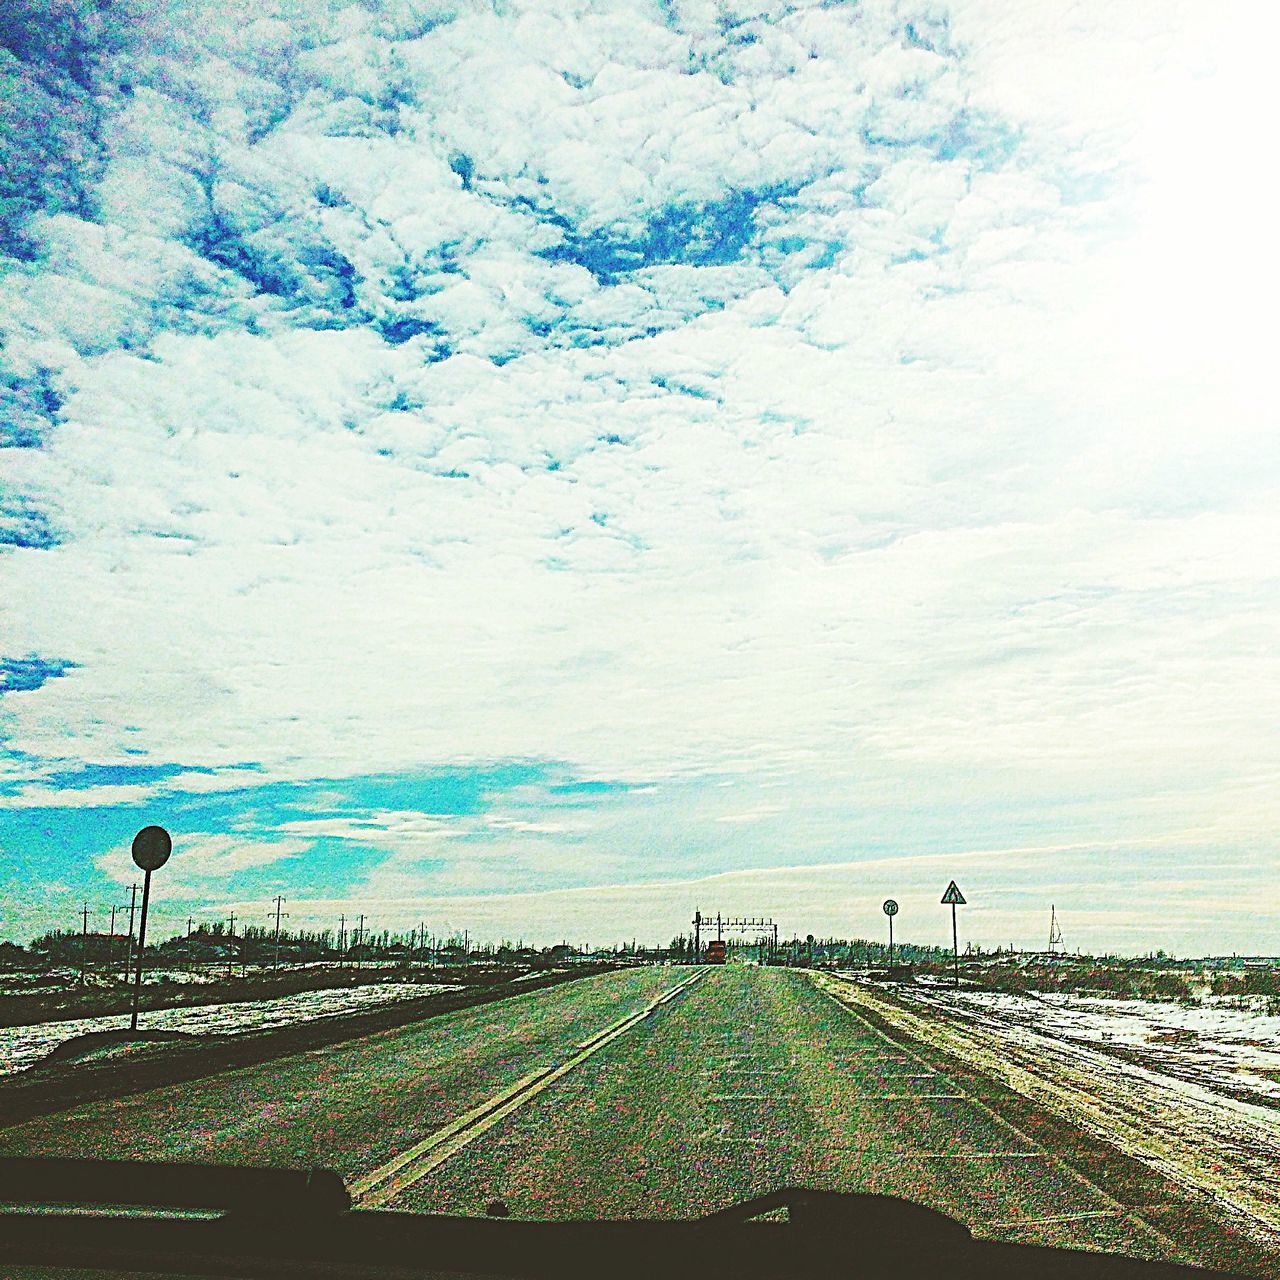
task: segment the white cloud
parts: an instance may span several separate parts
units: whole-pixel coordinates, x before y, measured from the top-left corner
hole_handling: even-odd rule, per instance
[[[158,785],[163,791],[171,793],[207,794],[252,787],[262,782],[261,775],[255,770],[220,769],[215,772],[186,772],[166,778]]]
[[[120,784],[91,786],[75,788],[34,785],[22,786],[10,795],[0,795],[0,809],[50,808],[77,808],[134,804],[150,798],[155,792],[155,787],[143,784]]]
[[[322,927],[340,911],[363,910],[389,929],[406,929],[421,920],[441,936],[467,928],[477,940],[522,936],[533,942],[642,939],[663,942],[678,933],[691,933],[693,910],[742,917],[772,916],[782,936],[885,937],[881,900],[892,895],[900,904],[897,939],[945,947],[951,943],[950,912],[940,901],[949,879],[957,879],[968,902],[959,911],[961,945],[1043,947],[1053,901],[1072,949],[1174,950],[1184,955],[1252,949],[1261,931],[1275,926],[1276,910],[1259,908],[1243,918],[1238,908],[1250,877],[1212,847],[1168,835],[1187,873],[1183,880],[1145,880],[1140,890],[1117,886],[1116,874],[1134,856],[1159,857],[1162,845],[1120,841],[966,850],[926,856],[888,857],[811,866],[781,866],[682,879],[513,894],[478,892],[465,886],[447,896],[428,894],[401,878],[366,884],[352,897],[293,901],[294,915]],[[1207,948],[1205,922],[1211,921],[1213,944]],[[1136,891],[1145,897],[1140,911],[1132,899]]]
[[[351,816],[291,820],[278,824],[277,830],[302,838],[328,837],[347,840],[369,847],[401,849],[422,847],[435,848],[442,841],[466,834],[471,824],[465,820],[415,813],[382,810]]]
[[[157,890],[167,900],[204,900],[225,893],[228,882],[239,873],[272,865],[301,855],[311,847],[310,841],[300,839],[262,840],[215,832],[175,832],[173,853],[165,866],[155,873],[159,880]],[[126,845],[108,851],[95,860],[98,869],[117,884],[126,885],[139,881],[142,875],[132,860],[130,847]]]
[[[51,369],[61,425],[14,463],[15,484],[50,513],[62,543],[4,558],[5,651],[67,657],[75,672],[5,702],[6,732],[35,789],[48,760],[183,764],[171,793],[498,759],[561,760],[589,775],[652,779],[700,773],[877,778],[901,798],[940,784],[994,804],[1011,788],[1040,823],[1043,799],[1108,791],[1117,827],[1156,796],[1230,827],[1232,788],[1278,776],[1279,458],[1249,293],[1265,247],[1221,203],[1249,204],[1266,145],[1250,76],[1222,81],[1237,37],[1229,19],[1186,5],[1009,6],[984,0],[747,12],[734,34],[690,11],[668,24],[629,5],[528,3],[506,15],[418,6],[276,5],[254,22],[209,0],[191,0],[168,18],[158,11],[104,60],[91,200],[59,203],[30,226],[44,253],[0,284],[0,331],[23,379]],[[1184,173],[1182,128],[1152,133],[1152,110],[1185,89],[1233,134],[1226,195]],[[388,849],[435,848],[454,828],[387,813],[372,826],[325,818],[306,829]],[[548,866],[573,853],[578,828],[519,812],[504,834],[540,838]],[[752,799],[715,819],[743,830],[770,826]],[[1214,306],[1164,306],[1189,277]],[[501,886],[498,858],[455,871]]]
[[[760,805],[744,811],[722,815],[715,819],[717,822],[725,824],[752,823],[764,818],[775,815],[783,811],[782,806],[776,805]]]

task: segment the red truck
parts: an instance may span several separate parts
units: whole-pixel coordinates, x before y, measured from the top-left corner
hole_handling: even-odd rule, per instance
[[[705,962],[709,964],[725,964],[727,959],[726,944],[723,940],[713,940],[707,944],[704,955]]]

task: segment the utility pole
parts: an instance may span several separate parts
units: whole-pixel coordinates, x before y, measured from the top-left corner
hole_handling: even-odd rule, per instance
[[[234,946],[235,937],[234,930],[234,926],[236,918],[234,911],[230,913],[228,936],[230,941],[228,960],[228,970],[227,975],[228,979],[233,977],[235,947]]]
[[[113,905],[110,909],[111,914],[110,919],[108,948],[107,955],[107,969],[109,973],[112,968],[115,931],[115,920],[117,909],[121,910],[124,908]]]
[[[286,898],[278,894],[274,900],[275,906],[275,926],[273,970],[278,968],[279,959],[280,937],[281,907]],[[289,913],[283,913],[287,917]]]
[[[346,936],[345,917],[345,913],[340,913],[340,922],[337,940],[338,963],[340,967],[343,962],[345,951]]]
[[[358,942],[357,947],[363,946],[365,929],[364,925],[365,917],[363,912],[359,916]],[[357,951],[356,958],[356,968],[360,970],[362,958],[359,951]]]
[[[129,931],[124,978],[127,984],[131,973],[133,950],[134,925],[137,891],[137,886],[135,882],[131,887],[131,898]]]
[[[87,954],[87,937],[88,905],[86,901],[83,905],[82,926],[82,936],[81,959],[79,981],[80,985],[84,985],[86,980]]]

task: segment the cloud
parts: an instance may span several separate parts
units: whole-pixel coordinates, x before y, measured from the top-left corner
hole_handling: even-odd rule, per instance
[[[1269,269],[1266,237],[1235,234],[1229,205],[1209,194],[1181,222],[1179,182],[1218,191],[1147,147],[1162,104],[1183,98],[1232,123],[1233,193],[1247,195],[1266,143],[1246,89],[1221,90],[1238,38],[1223,19],[1150,3],[1017,13],[986,0],[833,8],[814,3],[724,13],[530,2],[499,14],[410,3],[284,6],[254,16],[195,0],[174,6],[18,7],[6,19],[7,75],[22,105],[3,125],[0,414],[11,489],[0,502],[5,652],[70,670],[25,666],[3,708],[5,776],[41,788],[54,768],[135,762],[180,767],[167,796],[519,759],[633,783],[740,775],[790,786],[779,811],[795,813],[827,783],[831,837],[885,795],[884,830],[909,829],[929,795],[944,797],[956,825],[1011,801],[1038,830],[1075,797],[1094,797],[1119,832],[1139,813],[1156,834],[1152,796],[1231,830],[1229,795],[1251,778],[1276,776],[1279,467],[1252,286]],[[583,832],[556,812],[438,828],[391,808],[336,818],[320,805],[311,837],[387,851],[448,846],[437,874],[501,888],[497,836],[512,840],[507,877],[571,872]],[[790,836],[754,798],[712,815],[692,788],[681,795],[700,823],[736,829],[743,850],[785,859]],[[627,875],[644,876],[662,856],[640,831],[600,845]]]
[[[47,659],[30,656],[26,658],[0,658],[0,694],[20,692],[29,692],[39,689],[49,680],[63,676],[78,664],[65,660]]]
[[[239,875],[299,857],[312,846],[305,840],[261,840],[214,832],[175,833],[173,853],[168,863],[156,875],[162,878],[164,899],[201,901],[222,896]],[[141,874],[132,859],[130,848],[126,845],[109,850],[95,860],[98,869],[110,880],[121,886],[137,882]]]
[[[378,900],[394,895],[411,896],[425,892],[471,892],[503,890],[513,882],[544,884],[580,882],[585,870],[591,877],[625,868],[627,858],[602,850],[598,836],[608,840],[608,824],[597,814],[576,814],[550,801],[544,792],[517,808],[518,795],[504,795],[497,806],[477,813],[437,815],[406,811],[366,810],[333,817],[292,820],[278,824],[277,831],[292,837],[337,840],[349,845],[348,862],[364,856],[367,865],[360,890]],[[369,850],[381,856],[369,861]]]
[[[1050,902],[1054,903],[1071,949],[1142,951],[1163,947],[1185,955],[1249,945],[1268,924],[1267,912],[1243,921],[1235,909],[1249,879],[1210,846],[1177,845],[1187,876],[1182,882],[1143,881],[1146,910],[1135,911],[1130,894],[1105,873],[1096,881],[1099,852],[1159,861],[1160,848],[1084,843],[1055,846],[964,850],[923,857],[889,857],[812,866],[779,866],[638,884],[598,884],[590,887],[510,894],[462,890],[444,897],[412,890],[406,883],[388,882],[385,894],[368,884],[352,897],[293,901],[294,915],[321,925],[341,910],[364,910],[391,929],[406,928],[422,919],[441,936],[467,928],[479,940],[521,936],[532,941],[666,939],[692,930],[693,910],[743,917],[769,916],[778,923],[781,936],[885,937],[881,900],[891,895],[900,903],[897,938],[943,947],[951,942],[950,914],[940,900],[950,878],[959,880],[968,904],[959,909],[961,946],[1040,948],[1047,933]],[[1206,919],[1212,921],[1216,948],[1204,946]]]
[[[212,772],[184,772],[165,778],[162,784],[163,791],[173,793],[206,794],[252,787],[262,782],[262,776],[257,770],[227,768]]]
[[[0,808],[16,809],[37,808],[67,808],[96,807],[133,804],[151,797],[155,791],[154,786],[139,784],[123,784],[73,788],[30,785],[22,787],[11,794],[0,796]]]
[[[427,815],[411,812],[374,811],[350,816],[292,820],[279,824],[278,830],[305,838],[326,837],[354,842],[364,846],[400,849],[423,846],[434,848],[442,841],[465,834],[465,819]]]
[[[715,819],[717,822],[727,824],[752,823],[764,818],[773,816],[783,811],[780,805],[761,805],[744,811],[722,815]]]

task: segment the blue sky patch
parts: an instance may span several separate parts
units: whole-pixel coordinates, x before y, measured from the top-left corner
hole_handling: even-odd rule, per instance
[[[0,494],[0,547],[7,546],[29,549],[46,550],[58,545],[60,538],[48,515],[29,501],[19,497],[5,497]]]
[[[542,253],[553,261],[570,261],[582,266],[605,283],[642,267],[666,264],[712,266],[729,264],[741,258],[755,234],[757,213],[762,205],[773,203],[796,190],[791,185],[732,191],[716,201],[670,205],[650,215],[637,229],[602,229],[586,233],[570,232],[561,243]]]
[[[48,659],[31,656],[24,658],[0,658],[0,694],[36,691],[49,680],[61,677],[78,665],[74,662],[62,659]]]

